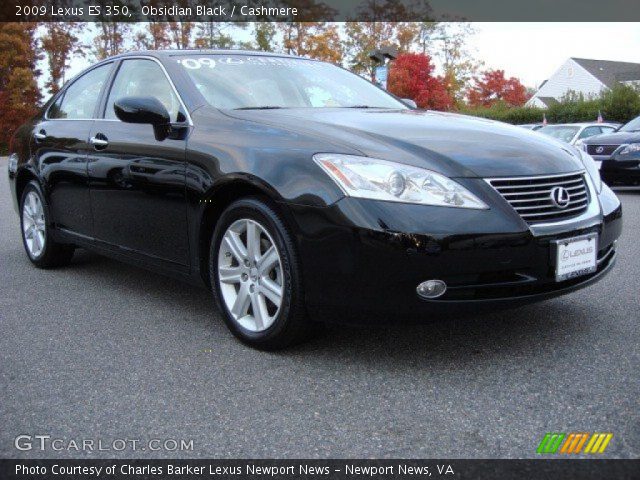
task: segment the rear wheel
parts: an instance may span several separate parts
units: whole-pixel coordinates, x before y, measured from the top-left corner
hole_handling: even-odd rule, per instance
[[[73,246],[60,244],[54,241],[51,235],[49,214],[47,206],[44,201],[40,187],[37,182],[31,181],[25,188],[22,195],[20,212],[22,237],[25,250],[32,263],[41,268],[48,268],[62,266],[70,263],[74,250]]]
[[[212,238],[210,256],[210,275],[215,295],[228,327],[242,341],[258,348],[267,349],[282,348],[307,338],[313,330],[305,315],[300,267],[293,242],[281,218],[272,207],[259,199],[249,198],[232,203],[222,214]]]

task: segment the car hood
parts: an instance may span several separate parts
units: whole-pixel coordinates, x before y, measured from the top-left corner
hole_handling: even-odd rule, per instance
[[[616,145],[620,145],[628,143],[636,143],[640,142],[640,132],[615,132],[613,133],[596,135],[588,138],[584,140],[584,144],[593,144]]]
[[[320,138],[327,152],[357,153],[431,169],[452,177],[489,177],[555,174],[575,171],[584,168],[572,147],[537,133],[503,123],[468,116],[429,111],[407,110],[307,108],[302,109],[252,110],[236,110],[225,113],[233,117],[263,123]]]

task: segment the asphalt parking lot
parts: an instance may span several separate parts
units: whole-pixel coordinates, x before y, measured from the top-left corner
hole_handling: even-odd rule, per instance
[[[5,158],[0,163],[0,458],[125,457],[296,457],[382,457],[463,458],[532,457],[545,432],[613,432],[605,457],[640,458],[640,304],[639,287],[640,192],[621,193],[625,217],[617,267],[604,281],[568,296],[517,309],[459,317],[439,317],[426,324],[369,328],[330,326],[317,340],[281,353],[262,353],[239,344],[225,328],[208,292],[80,250],[69,268],[47,272],[32,267],[22,249],[17,218],[10,201]],[[193,439],[193,451],[108,451],[96,452],[16,450],[13,439],[20,434],[45,435],[65,440],[96,439],[111,447],[114,439]]]

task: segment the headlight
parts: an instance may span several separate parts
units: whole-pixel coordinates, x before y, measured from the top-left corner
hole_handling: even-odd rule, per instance
[[[624,155],[640,152],[640,143],[631,143],[622,148],[622,150],[617,154]]]
[[[590,155],[583,151],[579,151],[582,162],[590,177],[596,189],[597,193],[600,193],[602,188],[602,182],[599,169],[593,158]]]
[[[428,170],[373,158],[339,154],[315,154],[313,159],[341,188],[347,196],[405,203],[477,209],[488,209],[487,205],[459,184],[440,174]]]

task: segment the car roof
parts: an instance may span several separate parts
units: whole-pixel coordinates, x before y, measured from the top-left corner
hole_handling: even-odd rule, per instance
[[[210,54],[212,55],[221,54],[245,55],[271,57],[282,57],[304,59],[309,60],[308,58],[282,53],[234,49],[164,49],[160,50],[142,50],[130,51],[109,57],[109,59],[125,58],[129,56],[151,56],[159,58],[164,58],[177,54],[181,55],[198,54]]]

